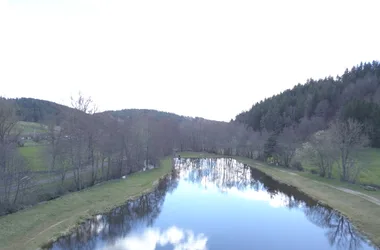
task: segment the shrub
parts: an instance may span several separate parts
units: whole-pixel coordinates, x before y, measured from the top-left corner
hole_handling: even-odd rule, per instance
[[[297,161],[296,161],[292,163],[292,168],[297,169],[299,171],[304,171],[304,167],[303,169],[301,162]]]
[[[312,169],[309,171],[313,174],[318,174],[318,171],[314,169]]]

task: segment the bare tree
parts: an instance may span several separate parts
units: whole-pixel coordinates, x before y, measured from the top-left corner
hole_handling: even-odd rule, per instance
[[[91,98],[92,97],[85,97],[80,91],[78,94],[78,97],[71,97],[71,104],[73,108],[87,114],[92,114],[96,113],[97,109],[97,106],[96,106]]]
[[[55,170],[56,162],[56,161],[61,149],[60,145],[62,142],[63,136],[62,129],[59,127],[55,126],[54,122],[48,125],[48,134],[49,148],[51,159],[51,163],[50,168],[53,172]]]
[[[8,174],[15,184],[15,187],[13,191],[13,200],[12,204],[14,207],[20,198],[21,202],[26,192],[31,180],[30,175],[29,177],[30,172],[28,167],[25,162],[23,157],[19,155],[18,151],[17,150],[13,150],[13,151],[9,157],[8,171],[7,169]]]
[[[6,163],[6,157],[5,153],[6,147],[10,143],[11,137],[11,133],[17,122],[16,118],[15,117],[15,113],[14,106],[8,101],[2,98],[0,98],[0,146],[3,150],[0,153],[0,168],[5,171]]]
[[[26,185],[29,181],[28,170],[24,160],[19,154],[17,150],[19,133],[14,130],[17,121],[15,115],[15,111],[14,104],[4,99],[0,99],[0,185],[1,189],[0,194],[0,210],[8,209],[17,205],[16,203],[23,198],[26,189]]]
[[[82,189],[84,185],[81,175],[83,170],[89,162],[94,170],[94,163],[93,157],[94,143],[92,122],[91,117],[96,111],[96,107],[91,99],[84,97],[80,92],[77,98],[72,97],[72,106],[74,109],[69,115],[67,126],[68,140],[69,140],[71,164],[73,167],[74,179],[76,186],[78,190]]]
[[[357,154],[362,150],[364,146],[368,145],[368,138],[364,134],[364,128],[362,124],[352,119],[345,121],[341,121],[337,120],[332,123],[329,130],[330,130],[332,139],[332,145],[339,150],[339,163],[341,170],[341,180],[351,182],[355,182],[363,167],[363,165],[358,162]]]
[[[280,164],[288,168],[290,167],[290,164],[295,154],[296,150],[299,145],[298,135],[293,127],[285,127],[281,133],[279,134],[277,138],[277,142],[275,148],[275,155]]]
[[[332,136],[331,131],[320,131],[312,135],[309,142],[304,144],[302,150],[302,155],[305,160],[310,162],[310,164],[318,167],[320,176],[323,177],[327,176],[328,178],[332,178],[332,169],[334,162],[336,162],[338,157],[338,153],[332,142]]]
[[[327,128],[327,124],[325,124],[324,119],[321,117],[316,116],[309,119],[305,118],[305,117],[301,119],[297,127],[297,135],[302,141],[306,141],[310,135],[312,135],[317,132],[319,131]]]
[[[252,132],[250,133],[250,137],[247,142],[251,149],[251,153],[250,158],[252,158],[258,160],[264,160],[264,154],[265,144],[269,137],[269,133],[265,130],[264,130],[260,132]]]

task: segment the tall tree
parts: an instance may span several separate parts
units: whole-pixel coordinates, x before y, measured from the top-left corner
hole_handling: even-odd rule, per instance
[[[295,154],[295,152],[298,146],[300,141],[296,131],[295,128],[291,127],[287,127],[283,129],[283,131],[278,135],[275,150],[275,155],[278,160],[280,164],[288,168],[290,167],[290,164]]]
[[[351,182],[355,182],[363,166],[358,161],[357,153],[361,151],[363,147],[368,145],[368,138],[364,134],[364,126],[359,122],[352,119],[348,119],[347,121],[341,121],[337,120],[332,123],[329,130],[330,130],[332,141],[333,146],[338,149],[339,153],[339,163],[341,170],[341,180]]]
[[[335,147],[333,143],[333,135],[331,130],[329,131],[320,131],[314,134],[310,139],[308,143],[305,143],[301,151],[304,159],[312,165],[318,167],[319,171],[319,175],[322,177],[326,177],[331,178],[332,176],[332,171],[333,165],[338,159],[339,152]]]

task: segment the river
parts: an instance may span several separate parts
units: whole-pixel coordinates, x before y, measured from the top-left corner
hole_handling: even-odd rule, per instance
[[[334,210],[321,204],[295,189],[284,184],[280,184],[262,173],[232,159],[177,159],[172,173],[161,181],[153,191],[105,214],[97,216],[81,225],[70,235],[60,238],[46,249],[53,249],[140,250],[168,249],[182,250],[189,249],[197,250],[254,249],[305,249],[309,250],[338,249],[376,249],[356,231],[349,220]]]

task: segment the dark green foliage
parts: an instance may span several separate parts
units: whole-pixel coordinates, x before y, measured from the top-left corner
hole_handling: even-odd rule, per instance
[[[380,107],[377,103],[369,102],[362,100],[353,100],[344,107],[341,114],[343,119],[348,120],[346,119],[352,118],[360,122],[365,125],[365,130],[371,142],[371,146],[376,147],[380,147]]]
[[[101,114],[103,114],[112,115],[110,116],[124,120],[138,117],[145,116],[153,117],[157,119],[168,119],[176,121],[180,121],[183,117],[176,114],[165,112],[155,110],[147,109],[122,109],[124,110],[110,111],[106,111]]]
[[[24,121],[31,122],[44,123],[53,122],[58,126],[64,117],[64,113],[71,109],[70,108],[53,102],[42,100],[30,98],[18,98],[16,99],[10,99],[10,101],[15,101],[17,109],[16,114],[19,120]]]
[[[260,131],[264,129],[270,132],[278,133],[285,127],[292,125],[299,124],[302,119],[314,120],[316,118],[320,118],[324,121],[326,125],[336,117],[341,117],[345,119],[352,118],[356,119],[364,123],[373,146],[380,147],[380,103],[380,63],[376,61],[375,62],[362,64],[345,71],[343,75],[335,78],[329,77],[318,80],[309,79],[304,85],[298,84],[293,88],[254,104],[251,109],[236,116],[236,121],[247,124],[251,128],[256,131]]]
[[[278,137],[274,134],[272,134],[268,139],[265,144],[264,147],[264,158],[266,159],[272,156],[275,150],[277,142],[276,137]]]

